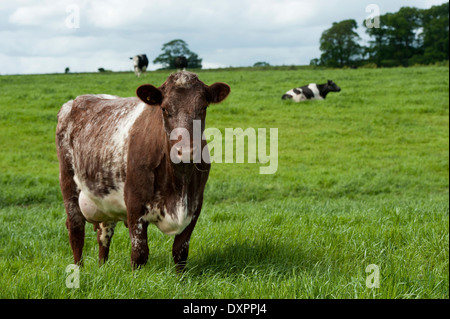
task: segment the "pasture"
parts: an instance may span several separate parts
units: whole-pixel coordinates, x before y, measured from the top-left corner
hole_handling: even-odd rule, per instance
[[[206,120],[207,127],[226,128],[278,128],[278,171],[272,175],[259,175],[259,169],[263,164],[213,164],[206,190],[203,208],[191,240],[187,271],[181,276],[176,275],[171,255],[173,238],[162,234],[155,226],[149,225],[149,260],[145,267],[133,272],[130,267],[130,242],[127,228],[120,222],[112,241],[109,261],[98,268],[98,247],[92,225],[87,223],[83,267],[80,273],[80,289],[66,288],[66,268],[72,261],[58,179],[58,163],[55,150],[56,114],[63,103],[81,94],[102,93],[134,97],[136,87],[143,83],[162,84],[171,71],[148,72],[139,79],[130,73],[68,74],[0,76],[0,298],[449,298],[449,68],[435,66],[384,69],[333,70],[292,67],[223,69],[198,71],[199,78],[207,84],[222,80],[231,86],[231,94],[224,103],[210,106]],[[313,101],[300,104],[280,99],[287,90],[312,82],[325,83],[330,78],[342,88],[341,93],[330,93],[325,101]],[[376,265],[379,270],[379,288],[366,287],[368,265]]]

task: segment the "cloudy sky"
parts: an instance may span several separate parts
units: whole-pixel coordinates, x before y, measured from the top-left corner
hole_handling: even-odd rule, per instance
[[[259,61],[265,61],[273,65],[309,64],[310,60],[320,56],[319,41],[322,32],[336,22],[352,18],[360,24],[371,14],[366,11],[368,4],[376,4],[381,14],[397,11],[402,5],[426,8],[448,2],[440,0],[324,0],[318,1],[304,0],[109,0],[0,0],[0,74],[50,73],[61,72],[68,66],[72,72],[96,71],[100,67],[116,71],[132,71],[132,63],[128,57],[145,52],[151,61],[160,54],[162,45],[172,39],[183,39],[188,43],[190,50],[197,53],[203,60],[204,68],[236,66],[250,66]],[[153,70],[160,66],[150,63],[149,68]]]

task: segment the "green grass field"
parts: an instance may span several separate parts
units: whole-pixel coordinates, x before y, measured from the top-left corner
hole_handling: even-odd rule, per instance
[[[176,275],[171,255],[172,238],[163,234],[154,226],[149,227],[150,260],[144,268],[133,272],[130,267],[130,243],[127,229],[120,223],[112,242],[109,262],[98,268],[96,234],[87,223],[83,267],[80,274],[80,289],[66,288],[66,268],[72,261],[58,179],[58,167],[54,139],[57,112],[63,103],[81,94],[98,93],[133,96],[137,86],[143,83],[161,84],[168,77],[169,71],[151,72],[137,80],[132,73],[0,76],[0,298],[449,298],[449,67],[425,67],[382,69],[328,70],[293,67],[263,69],[248,68],[198,71],[199,77],[207,84],[222,80],[231,86],[233,92],[223,104],[210,106],[206,127],[227,128],[278,128],[278,172],[273,175],[259,175],[260,164],[213,164],[205,195],[203,210],[192,237],[186,274]],[[322,83],[330,78],[342,88],[342,93],[329,95],[326,101],[307,102],[300,104],[281,100],[281,95],[291,88],[313,82]],[[368,288],[366,268],[369,264],[379,267],[379,288]]]

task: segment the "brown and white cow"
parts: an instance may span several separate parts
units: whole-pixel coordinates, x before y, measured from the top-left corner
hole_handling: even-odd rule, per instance
[[[217,83],[207,86],[193,73],[183,71],[173,74],[159,87],[148,84],[138,87],[136,93],[138,97],[123,98],[109,95],[83,95],[64,104],[59,112],[56,133],[57,152],[60,164],[60,184],[67,216],[66,224],[75,264],[81,263],[86,221],[94,224],[99,246],[99,264],[105,262],[108,257],[110,243],[117,222],[124,221],[128,228],[132,246],[131,263],[133,268],[144,265],[148,260],[147,224],[155,224],[164,234],[175,235],[172,252],[177,271],[183,271],[188,254],[189,241],[202,207],[204,189],[209,175],[210,165],[202,159],[200,163],[172,161],[170,154],[172,147],[179,145],[183,138],[171,139],[170,133],[177,128],[185,128],[191,135],[190,154],[191,160],[195,145],[192,144],[193,120],[200,121],[203,133],[207,108],[210,103],[220,103],[229,95],[230,87],[224,83]],[[201,140],[201,149],[207,148],[205,140]],[[174,153],[181,157],[183,153],[179,151]]]

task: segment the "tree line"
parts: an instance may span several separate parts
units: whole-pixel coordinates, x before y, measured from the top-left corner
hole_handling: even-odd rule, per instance
[[[367,64],[371,64],[381,67],[408,66],[418,64],[429,64],[449,60],[449,2],[438,6],[434,6],[429,9],[420,9],[412,7],[402,7],[398,12],[386,14],[379,16],[379,25],[369,24],[364,21],[365,32],[369,35],[370,39],[367,46],[360,45],[361,39],[357,32],[358,24],[355,20],[351,19],[333,23],[331,28],[324,31],[320,39],[320,49],[322,53],[320,59],[311,59],[311,65],[320,65],[330,67],[355,67]]]

